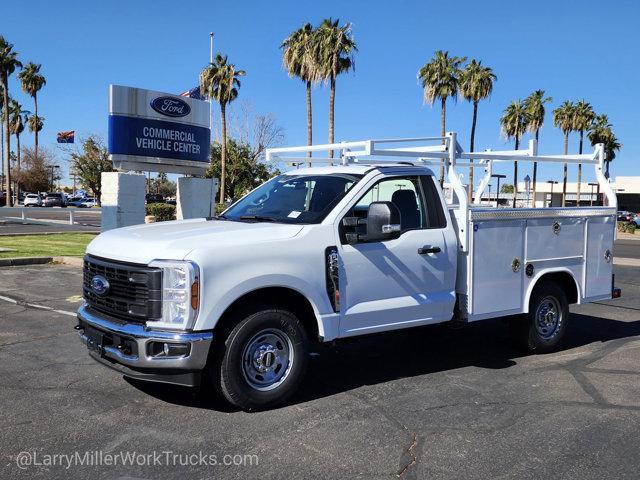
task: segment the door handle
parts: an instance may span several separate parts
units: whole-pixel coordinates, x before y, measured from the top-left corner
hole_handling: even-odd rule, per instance
[[[440,253],[442,249],[438,246],[437,246],[426,245],[418,249],[418,253],[422,255],[427,254],[436,253]]]

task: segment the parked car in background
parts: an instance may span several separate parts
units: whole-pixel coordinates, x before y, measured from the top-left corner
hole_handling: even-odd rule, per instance
[[[640,228],[640,213],[639,213],[635,215],[631,221],[634,223],[635,223],[636,227]]]
[[[67,202],[65,196],[61,193],[47,193],[47,194],[44,200],[44,206],[47,207],[63,207],[63,208],[67,207]]]
[[[159,203],[164,203],[165,201],[164,197],[162,195],[158,194],[151,194],[151,193],[145,195],[145,202],[146,204]]]
[[[89,197],[83,196],[73,196],[67,201],[68,206],[78,206]]]
[[[76,205],[80,208],[91,208],[97,205],[97,203],[93,197],[86,197],[80,202]]]
[[[625,222],[632,221],[633,216],[635,215],[631,212],[627,211],[618,211],[617,214],[617,221],[621,221]]]
[[[26,207],[41,207],[43,204],[43,200],[41,196],[37,194],[29,193],[30,194],[26,194],[24,200],[23,205]]]

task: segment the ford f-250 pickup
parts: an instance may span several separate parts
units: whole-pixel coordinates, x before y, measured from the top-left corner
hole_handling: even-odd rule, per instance
[[[244,410],[264,409],[285,401],[302,382],[309,353],[317,342],[443,322],[469,322],[504,316],[520,328],[524,345],[532,352],[549,352],[561,343],[569,320],[568,305],[618,297],[621,292],[613,286],[612,254],[615,231],[616,197],[602,173],[604,152],[601,144],[589,155],[539,156],[533,140],[527,150],[500,152],[463,152],[452,132],[444,138],[366,141],[267,150],[269,161],[303,163],[307,151],[337,151],[341,155],[335,166],[329,157],[310,159],[327,165],[295,169],[271,179],[236,202],[217,217],[127,227],[103,233],[89,244],[84,261],[84,305],[79,309],[77,331],[94,359],[133,378],[192,386],[211,384],[231,403]],[[491,176],[494,162],[529,161],[593,164],[607,206],[567,208],[494,208],[482,198]],[[471,206],[456,167],[484,168],[484,175]],[[449,181],[443,190],[429,165],[442,165]]]

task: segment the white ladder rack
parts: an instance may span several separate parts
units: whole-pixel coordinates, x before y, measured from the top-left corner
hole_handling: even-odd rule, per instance
[[[355,164],[374,165],[404,162],[409,158],[415,159],[414,165],[444,165],[447,179],[457,197],[458,205],[454,213],[460,228],[460,238],[462,251],[467,251],[468,235],[466,225],[460,225],[469,219],[469,207],[466,188],[456,167],[465,167],[484,168],[484,175],[474,196],[474,204],[479,205],[483,194],[491,179],[494,162],[505,162],[520,161],[544,163],[590,164],[594,166],[595,174],[601,190],[607,198],[608,208],[617,208],[617,198],[603,172],[605,156],[603,144],[597,144],[591,153],[566,155],[538,155],[536,140],[530,140],[527,149],[516,150],[473,152],[465,152],[457,141],[456,132],[448,132],[445,137],[428,137],[367,140],[318,145],[271,148],[266,150],[266,161],[332,164],[337,161],[342,165]],[[339,159],[333,159],[329,154],[325,157],[307,157],[294,155],[324,151],[329,152],[338,151]]]

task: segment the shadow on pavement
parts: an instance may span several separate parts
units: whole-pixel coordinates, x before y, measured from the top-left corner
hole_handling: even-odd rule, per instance
[[[367,385],[374,385],[402,378],[418,376],[472,366],[487,369],[505,369],[516,365],[516,360],[524,355],[514,344],[505,320],[496,319],[466,325],[456,330],[447,324],[416,328],[340,341],[330,346],[323,346],[318,351],[319,355],[311,359],[306,379],[302,387],[289,404],[304,402],[329,396]],[[640,335],[640,321],[626,322],[573,313],[563,351],[596,342],[603,342]],[[235,411],[210,392],[161,384],[157,384],[127,379],[129,383],[144,392],[166,402],[187,406],[230,412]]]

